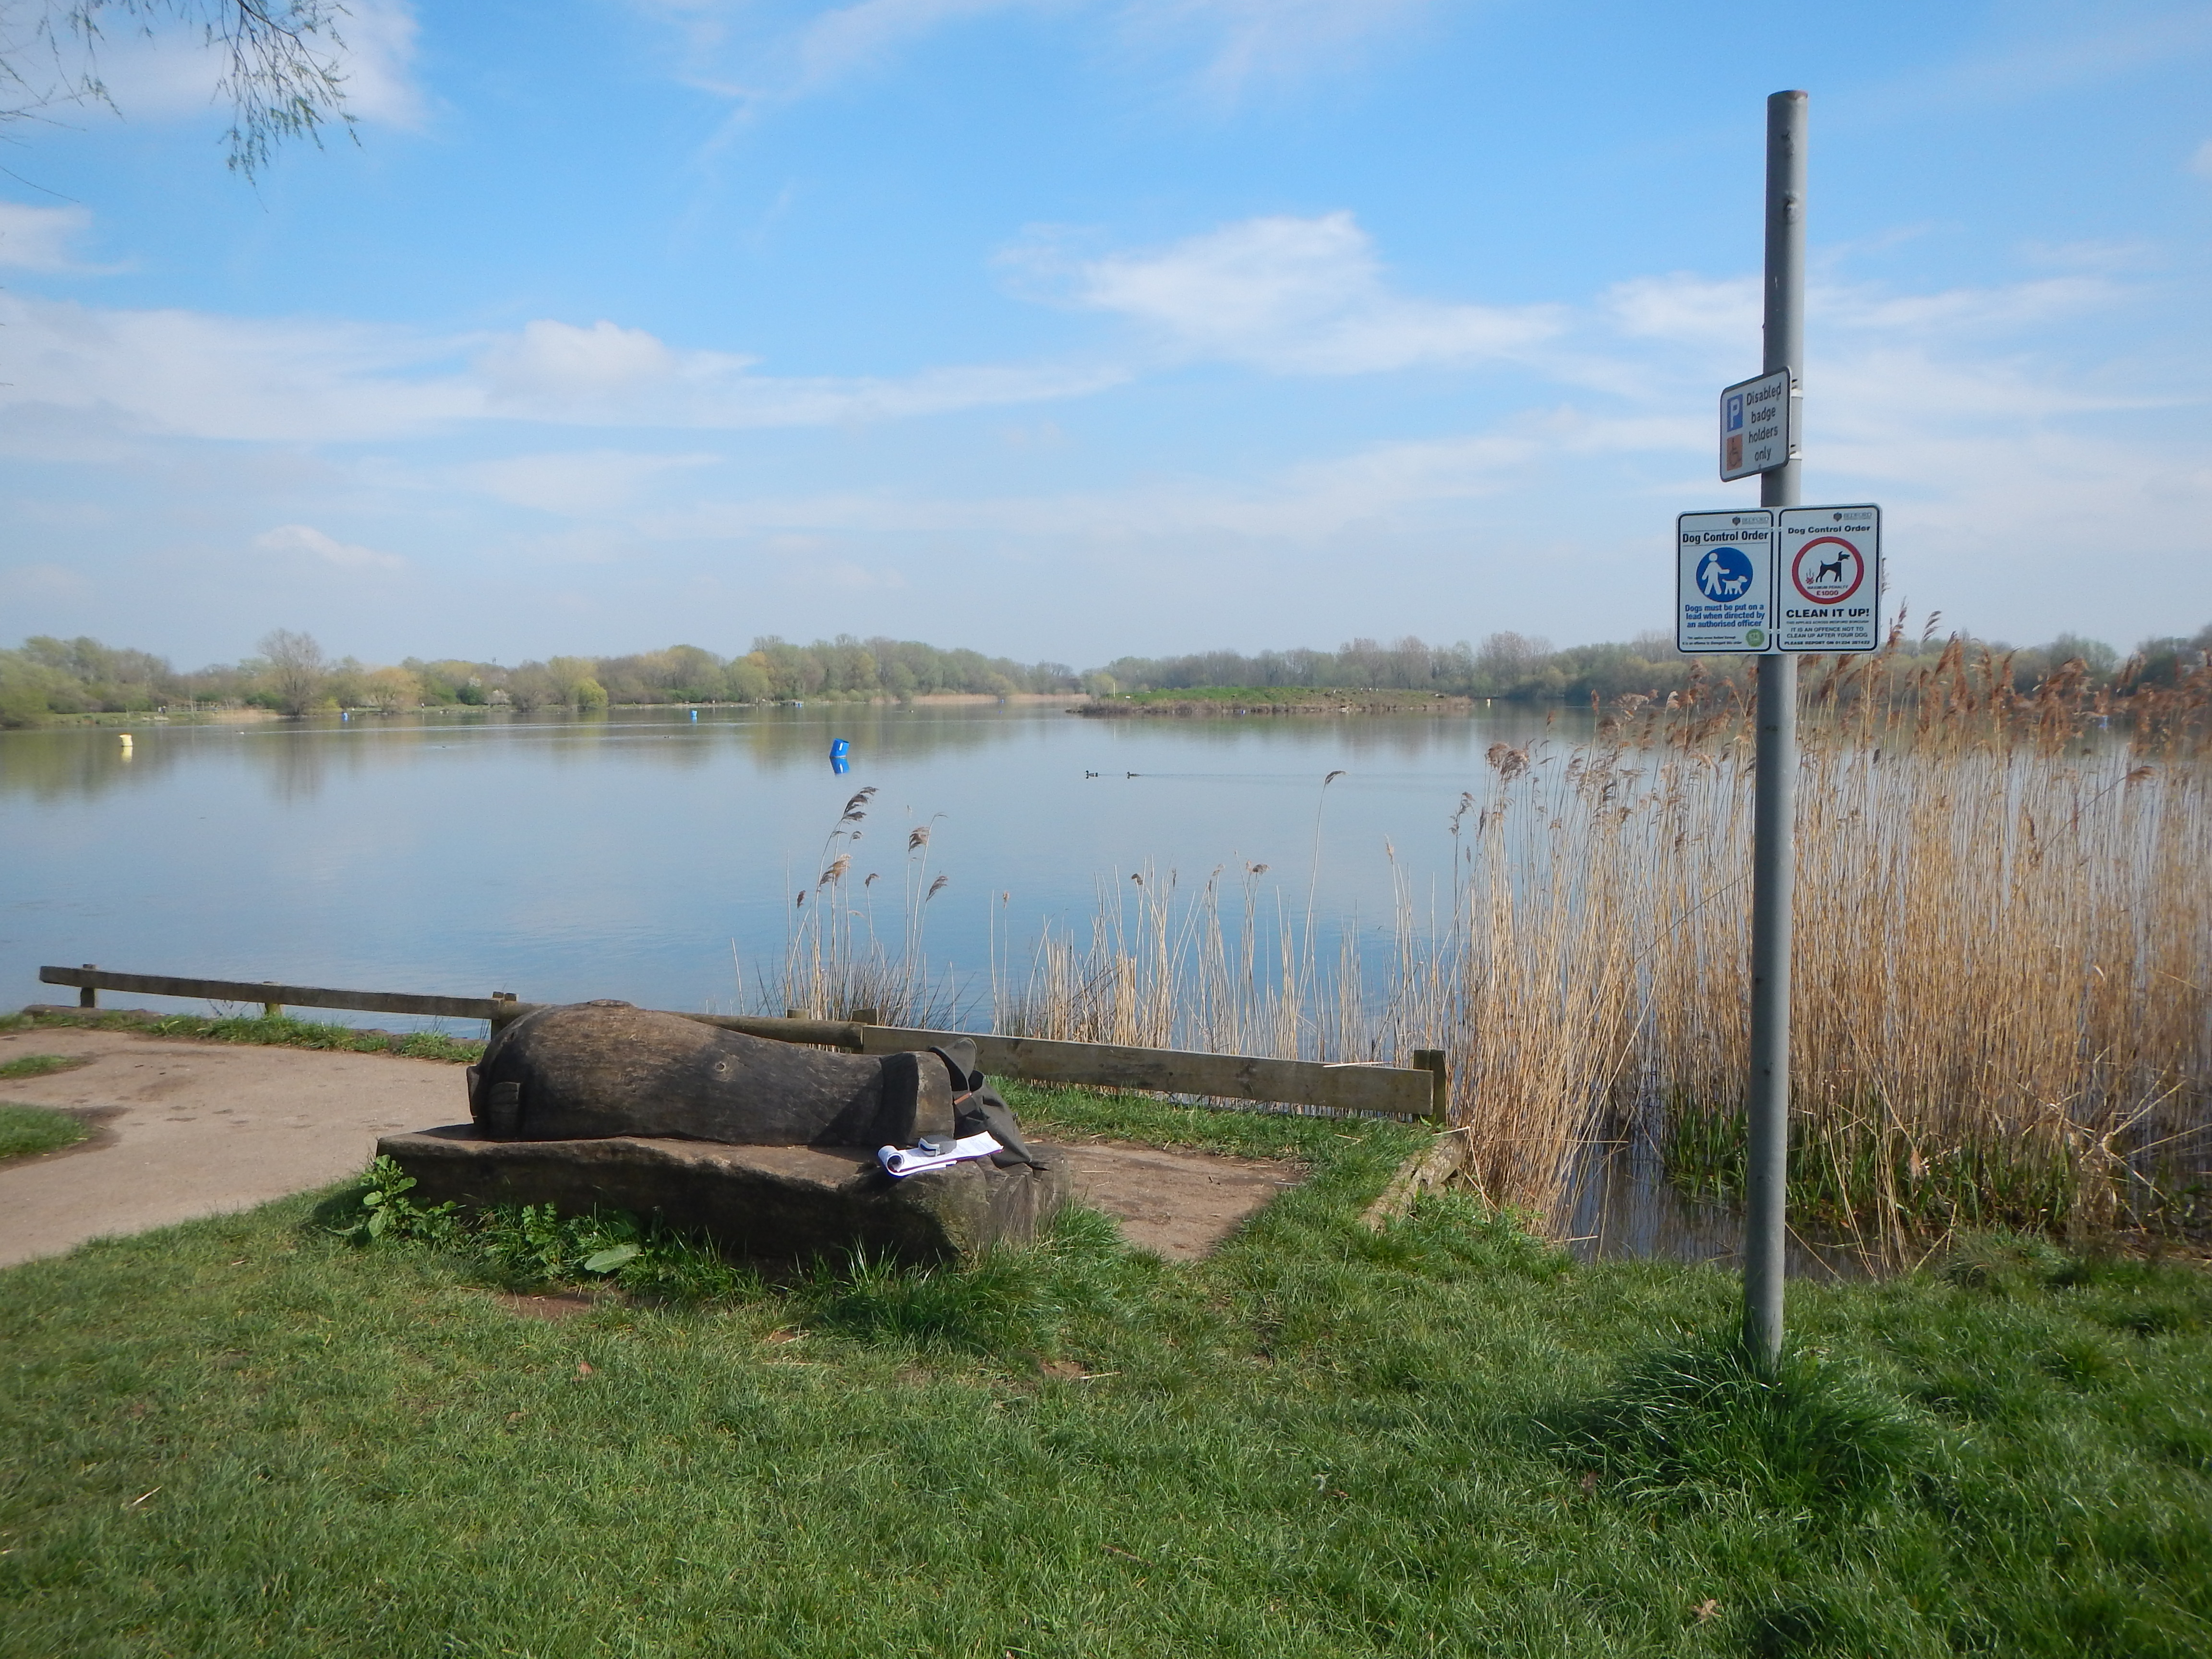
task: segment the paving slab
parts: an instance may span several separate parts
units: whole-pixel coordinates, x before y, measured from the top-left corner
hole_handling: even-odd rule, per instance
[[[64,1252],[92,1237],[130,1233],[254,1206],[359,1173],[373,1157],[379,1135],[466,1113],[464,1068],[449,1063],[400,1057],[158,1038],[126,1032],[54,1027],[0,1034],[0,1062],[33,1053],[87,1058],[89,1065],[40,1078],[0,1081],[0,1098],[80,1113],[96,1127],[94,1139],[71,1149],[0,1164],[0,1267]]]

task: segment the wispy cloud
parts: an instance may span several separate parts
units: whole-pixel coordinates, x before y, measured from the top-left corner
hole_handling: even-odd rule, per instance
[[[240,541],[294,573],[399,572],[402,556],[316,528],[317,499],[352,524],[420,523],[426,507],[457,523],[498,501],[567,520],[511,533],[562,562],[626,563],[657,549],[735,550],[777,570],[782,549],[842,592],[890,592],[918,548],[961,549],[946,558],[1041,560],[1094,549],[1219,572],[1216,549],[1317,550],[1485,539],[1522,580],[1504,548],[1600,544],[1619,525],[1746,490],[1713,479],[1711,396],[1756,364],[1758,284],[1744,275],[1653,274],[1548,307],[1504,307],[1405,293],[1356,219],[1344,214],[1236,221],[1159,249],[1068,254],[1065,239],[1024,242],[1012,265],[1054,302],[1123,325],[1121,339],[1089,361],[952,366],[886,377],[773,375],[751,355],[688,346],[611,319],[443,335],[316,320],[256,322],[188,313],[109,311],[0,293],[13,385],[0,388],[0,445],[46,456],[70,434],[114,469],[118,442],[188,444],[194,457],[294,457],[346,473],[350,484],[275,476],[246,493],[274,504]],[[2149,548],[2212,512],[2212,472],[2197,457],[2201,377],[2186,362],[2124,363],[2126,315],[2156,291],[2111,261],[2071,258],[2017,280],[1917,292],[1828,276],[1814,285],[1806,450],[1820,489],[1887,505],[1905,590],[1949,607],[1990,568],[2014,582],[2056,582],[2065,547]],[[620,434],[658,428],[701,434],[896,420],[1079,398],[1198,361],[1304,382],[1417,369],[1457,375],[1475,397],[1461,429],[1357,442],[1254,470],[1199,471],[1030,489],[1030,469],[956,487],[909,470],[853,473],[817,449],[808,463],[851,482],[805,489],[742,484],[763,476],[734,442],[626,443]],[[313,447],[431,439],[435,459],[329,460]],[[455,463],[444,445],[466,428],[477,459]],[[601,433],[564,449],[548,429]]]
[[[52,273],[92,274],[99,270],[82,262],[72,246],[91,228],[92,216],[88,209],[76,205],[47,207],[0,201],[0,267]]]
[[[1056,253],[1048,238],[1038,237],[1006,256],[1011,267],[1057,283],[1070,303],[1128,318],[1173,355],[1218,358],[1289,374],[1350,374],[1517,356],[1559,331],[1563,313],[1559,307],[1499,307],[1430,301],[1398,294],[1389,287],[1370,240],[1348,211],[1313,217],[1271,216],[1243,221],[1188,239],[1161,252],[1071,262]]]
[[[230,69],[222,48],[186,17],[167,15],[165,8],[144,7],[131,27],[111,27],[82,63],[76,62],[76,37],[61,35],[62,68],[73,73],[94,72],[124,115],[134,120],[184,118],[204,114],[217,105],[219,85]],[[348,111],[362,121],[403,128],[418,127],[426,117],[426,103],[414,65],[418,25],[410,0],[349,0],[335,36],[316,37],[309,44],[343,76]]]
[[[1341,72],[1374,43],[1395,37],[1435,9],[1435,0],[866,0],[808,9],[799,20],[781,26],[763,20],[749,0],[635,0],[641,10],[675,29],[685,80],[758,108],[804,99],[881,70],[935,37],[1006,16],[1053,19],[1090,45],[1132,60],[1174,65],[1170,72],[1219,101],[1234,101],[1252,88]]]
[[[254,537],[252,545],[258,550],[292,562],[304,562],[344,570],[404,570],[408,562],[401,556],[355,544],[344,543],[311,526],[287,523]]]
[[[902,378],[769,376],[754,372],[754,358],[720,351],[673,349],[649,333],[602,319],[588,327],[544,319],[510,333],[443,336],[342,321],[237,319],[180,311],[123,311],[0,294],[0,321],[11,330],[13,383],[0,388],[0,404],[100,412],[135,430],[191,437],[306,444],[402,438],[468,422],[498,421],[617,428],[740,429],[860,423],[1075,397],[1124,381],[1131,371],[1114,364],[949,366]]]
[[[1135,0],[1120,9],[1118,21],[1126,38],[1196,58],[1195,82],[1217,104],[1233,104],[1262,87],[1293,85],[1358,66],[1374,46],[1401,36],[1436,9],[1431,0]]]

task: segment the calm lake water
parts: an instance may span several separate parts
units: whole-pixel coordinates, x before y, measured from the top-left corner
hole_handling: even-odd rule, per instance
[[[780,964],[797,892],[820,874],[823,842],[854,790],[874,786],[854,877],[875,870],[878,930],[896,947],[908,830],[932,824],[927,875],[950,880],[926,910],[928,957],[962,978],[975,1010],[986,1005],[993,949],[1020,957],[1044,921],[1086,930],[1099,893],[1146,866],[1198,884],[1218,866],[1267,865],[1261,890],[1304,914],[1322,778],[1340,768],[1322,816],[1316,914],[1355,927],[1385,925],[1391,903],[1387,841],[1422,891],[1449,872],[1448,820],[1462,791],[1478,785],[1490,744],[1542,733],[1546,711],[1502,706],[1467,716],[1082,720],[1049,704],[617,711],[601,718],[471,714],[216,726],[135,724],[127,759],[113,728],[0,732],[0,995],[9,1006],[70,996],[37,983],[40,964],[94,963],[115,969],[550,1000],[606,996],[675,1009],[729,1010],[753,1004],[757,975]],[[1552,729],[1565,742],[1587,732],[1588,716],[1567,711]],[[850,772],[832,772],[832,738],[851,741]]]
[[[796,893],[819,876],[824,841],[855,790],[873,786],[853,877],[878,870],[878,933],[897,948],[908,830],[932,826],[925,880],[950,878],[924,913],[928,957],[966,986],[966,1014],[987,1024],[992,953],[1019,962],[1047,922],[1085,936],[1099,896],[1143,868],[1199,884],[1218,866],[1268,866],[1259,889],[1301,917],[1312,880],[1316,915],[1340,927],[1388,932],[1393,852],[1418,895],[1449,880],[1453,808],[1486,777],[1491,744],[1587,736],[1587,714],[1504,707],[1449,716],[1081,720],[1054,705],[614,711],[606,716],[452,714],[215,726],[133,724],[127,758],[113,727],[0,733],[0,1004],[74,999],[36,977],[42,964],[468,995],[511,990],[529,1001],[614,996],[649,1006],[718,1012],[764,1006],[757,979],[781,963]],[[1730,1261],[1738,1245],[1735,1215],[1680,1200],[1650,1163],[1619,1150],[1585,1160],[1559,1229],[1577,1254]],[[480,1032],[470,1023],[302,1011],[308,1017]],[[111,995],[110,1001],[204,1012],[205,1004]],[[1799,1249],[1791,1270],[1825,1277],[1837,1267]],[[847,774],[831,769],[835,738],[853,745]]]

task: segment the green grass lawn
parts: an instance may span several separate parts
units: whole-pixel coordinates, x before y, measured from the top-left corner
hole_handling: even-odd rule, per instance
[[[86,1139],[91,1132],[83,1121],[70,1113],[39,1106],[0,1101],[0,1163],[14,1158],[59,1150]]]
[[[519,1316],[498,1296],[518,1258],[331,1232],[361,1215],[357,1199],[312,1195],[0,1272],[0,1654],[1021,1656],[2175,1654],[2212,1651],[2212,1279],[2195,1267],[2071,1256],[2045,1245],[1977,1240],[1939,1267],[1884,1285],[1792,1288],[1796,1353],[1776,1385],[1749,1379],[1726,1358],[1737,1283],[1719,1271],[1659,1263],[1577,1267],[1466,1198],[1431,1199],[1380,1235],[1356,1218],[1417,1136],[1398,1126],[1261,1117],[1010,1090],[1039,1132],[1124,1133],[1301,1158],[1312,1173],[1206,1263],[1174,1267],[1123,1249],[1097,1217],[1073,1216],[1048,1244],[957,1271],[823,1270],[777,1285],[737,1274],[718,1298],[685,1305],[614,1293],[567,1323]]]
[[[148,1018],[130,1010],[0,1015],[0,1031],[76,1028],[114,1030],[168,1037],[374,1054],[391,1054],[459,1063],[473,1062],[483,1050],[483,1040],[426,1032],[398,1034],[358,1029],[333,1022],[284,1017],[215,1017],[179,1014]],[[25,1061],[61,1061],[43,1070],[64,1069],[89,1061],[52,1056],[25,1056]],[[42,1070],[16,1075],[41,1075]]]

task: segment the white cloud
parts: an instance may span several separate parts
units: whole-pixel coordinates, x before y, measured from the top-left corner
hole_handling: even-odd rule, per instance
[[[312,561],[344,570],[404,570],[408,562],[403,557],[357,544],[343,543],[312,526],[301,524],[278,526],[253,538],[252,545],[258,550],[299,561]]]
[[[44,272],[82,272],[87,270],[72,253],[70,244],[91,228],[91,211],[81,206],[47,207],[0,201],[0,266]]]
[[[420,127],[427,114],[422,92],[413,74],[418,24],[408,0],[349,0],[349,14],[341,28],[348,50],[343,63],[348,106],[359,118],[404,128]]]
[[[9,384],[0,387],[0,405],[99,412],[131,430],[195,437],[306,443],[362,440],[416,431],[481,411],[483,392],[448,373],[422,373],[453,356],[452,345],[399,330],[341,322],[231,319],[180,310],[125,311],[0,294],[0,318],[11,349]]]
[[[1127,380],[1129,371],[1113,364],[947,367],[903,378],[773,377],[752,373],[753,359],[727,353],[672,349],[647,332],[602,321],[589,327],[539,319],[511,334],[436,336],[389,327],[303,319],[239,319],[188,312],[108,310],[0,292],[0,324],[9,330],[11,383],[0,386],[0,405],[100,412],[131,430],[193,437],[306,444],[398,438],[488,419],[623,428],[744,429],[866,422],[1079,396]]]
[[[2200,177],[2212,179],[2212,139],[2207,139],[2193,154],[2188,164],[2190,170]]]
[[[518,336],[495,343],[479,359],[495,398],[520,404],[606,396],[668,380],[675,367],[672,354],[659,339],[645,331],[622,327],[603,319],[586,330],[550,319],[527,323]],[[725,359],[731,370],[742,372],[745,359]]]
[[[1310,218],[1273,216],[1243,221],[1185,240],[1156,255],[1113,255],[1078,264],[1070,274],[1073,301],[1081,306],[1122,315],[1147,327],[1173,351],[1194,356],[1223,358],[1285,373],[1346,374],[1522,356],[1558,331],[1561,312],[1549,306],[1510,308],[1437,302],[1399,295],[1389,289],[1370,240],[1349,212]],[[1049,274],[1057,262],[1048,247],[1035,244],[1007,255],[1010,263]]]

